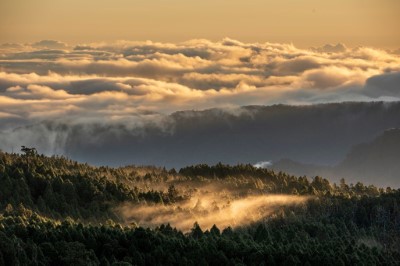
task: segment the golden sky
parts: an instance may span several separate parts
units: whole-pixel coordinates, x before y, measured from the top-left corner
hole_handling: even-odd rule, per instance
[[[327,43],[344,43],[350,47],[362,45],[393,49],[400,47],[400,0],[337,0],[333,1],[309,0],[205,0],[198,1],[190,0],[0,0],[0,42],[30,42],[45,39],[55,39],[66,42],[75,43],[98,41],[110,41],[119,39],[132,40],[149,40],[174,42],[197,38],[217,40],[227,37],[247,42],[276,42],[293,43],[299,47],[318,46]]]

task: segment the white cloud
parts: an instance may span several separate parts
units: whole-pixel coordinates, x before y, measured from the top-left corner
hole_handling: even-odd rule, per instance
[[[109,44],[103,43],[84,44],[74,47],[55,41],[43,41],[30,45],[7,44],[0,47],[0,121],[18,116],[18,123],[32,123],[43,120],[54,119],[73,121],[121,121],[143,114],[165,114],[184,109],[200,109],[216,107],[231,107],[257,104],[330,102],[348,100],[398,99],[400,95],[398,91],[398,79],[400,68],[400,56],[376,49],[364,47],[351,49],[340,44],[311,49],[300,49],[288,44],[266,43],[244,43],[229,39],[225,39],[219,42],[213,42],[206,40],[193,40],[181,43],[134,42],[124,41]]]
[[[272,166],[272,162],[270,161],[259,161],[261,162],[256,162],[258,163],[254,164],[254,167],[259,168],[267,168],[271,166]]]

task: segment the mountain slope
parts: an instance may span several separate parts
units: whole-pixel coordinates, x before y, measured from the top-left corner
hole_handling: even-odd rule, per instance
[[[317,165],[305,164],[286,159],[278,161],[271,167],[276,170],[281,170],[296,175],[301,175],[314,176],[318,175],[326,177],[333,181],[338,182],[340,178],[344,178],[349,181],[354,183],[359,181],[370,184],[369,183],[385,187],[388,186],[396,188],[400,186],[400,129],[389,129],[372,141],[356,145],[350,150],[344,160],[332,167]]]
[[[236,109],[213,109],[201,111],[183,111],[160,117],[139,122],[135,118],[123,124],[101,124],[62,122],[45,122],[27,127],[15,129],[12,133],[6,132],[0,135],[1,149],[10,151],[22,145],[37,147],[40,152],[48,154],[64,154],[73,159],[97,165],[119,166],[133,164],[156,165],[170,167],[182,167],[186,165],[201,163],[214,164],[220,162],[232,164],[241,163],[255,163],[261,161],[276,161],[283,158],[287,158],[305,163],[334,165],[341,161],[353,145],[371,140],[388,128],[400,127],[400,103],[366,102],[350,102],[346,103],[324,104],[305,106],[276,105],[272,106],[249,106]]]
[[[338,176],[344,176],[353,180],[362,180],[367,183],[378,183],[383,186],[400,187],[400,129],[391,129],[386,131],[381,135],[372,141],[367,143],[361,144],[354,147],[340,164],[336,166],[334,174]]]

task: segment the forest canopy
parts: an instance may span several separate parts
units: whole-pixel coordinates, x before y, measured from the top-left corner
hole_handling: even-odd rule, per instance
[[[176,264],[187,265],[294,265],[298,264],[321,265],[352,265],[356,264],[387,265],[399,263],[400,210],[399,206],[400,190],[392,188],[379,188],[361,183],[347,184],[343,178],[339,184],[334,184],[321,177],[298,177],[248,165],[193,165],[178,170],[147,166],[129,166],[117,168],[96,167],[76,162],[64,157],[47,157],[25,147],[26,151],[22,154],[0,153],[0,265],[172,265]]]

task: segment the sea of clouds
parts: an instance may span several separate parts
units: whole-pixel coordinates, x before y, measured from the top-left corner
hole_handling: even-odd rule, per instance
[[[347,48],[343,45],[304,49],[299,49],[290,44],[266,43],[244,43],[226,38],[218,43],[200,39],[179,43],[136,42],[120,41],[113,43],[97,43],[72,46],[56,41],[49,40],[31,44],[4,44],[0,46],[0,121],[4,126],[51,119],[69,119],[75,121],[107,120],[116,121],[139,116],[170,113],[178,110],[280,103],[297,104],[351,100],[397,100],[400,96],[400,56],[396,53],[367,47]]]
[[[305,49],[300,49],[291,44],[269,43],[244,43],[227,38],[217,42],[201,39],[190,40],[182,43],[172,43],[120,41],[112,43],[93,43],[72,45],[52,40],[48,40],[27,44],[6,43],[0,45],[0,139],[4,145],[0,148],[8,150],[22,142],[47,147],[45,152],[52,153],[62,152],[64,143],[71,125],[82,125],[89,128],[91,124],[102,124],[117,129],[120,124],[126,128],[137,129],[150,123],[158,124],[163,130],[170,130],[164,116],[180,110],[199,110],[218,107],[232,113],[236,113],[238,107],[248,105],[267,105],[279,103],[292,104],[306,104],[348,101],[397,101],[400,97],[400,55],[396,52],[364,47],[348,48],[342,44]],[[31,134],[30,125],[35,125],[35,135]],[[39,129],[43,129],[43,134],[36,134]]]

